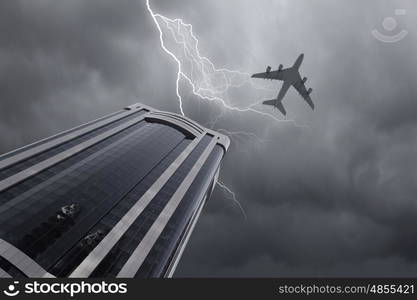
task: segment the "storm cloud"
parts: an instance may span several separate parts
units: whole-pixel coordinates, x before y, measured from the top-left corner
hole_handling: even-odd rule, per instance
[[[221,169],[221,180],[235,192],[247,215],[245,220],[236,205],[222,189],[216,189],[198,222],[175,276],[415,276],[417,272],[417,168],[415,161],[417,150],[417,43],[416,2],[412,1],[341,1],[218,0],[214,1],[150,1],[154,11],[193,24],[194,33],[198,36],[200,51],[218,66],[250,73],[262,71],[266,66],[291,65],[300,52],[306,55],[300,72],[308,78],[307,86],[314,88],[312,96],[317,108],[312,112],[295,91],[290,91],[284,101],[289,117],[297,123],[280,123],[253,113],[225,112],[214,128],[255,133],[259,138],[234,137]],[[132,103],[141,102],[160,109],[179,112],[175,95],[177,65],[160,47],[159,34],[143,1],[124,0],[120,1],[75,1],[27,0],[23,1],[1,1],[0,9],[0,151],[4,152],[98,117]],[[218,104],[203,102],[192,94],[186,82],[181,82],[185,114],[205,125],[220,108]],[[382,23],[385,17],[393,16],[396,8],[406,8],[406,16],[396,16],[399,27],[408,30],[408,35],[399,43],[387,44],[376,40],[370,32],[375,28],[383,32]],[[233,100],[237,106],[240,101],[246,105],[260,100],[242,96]],[[258,83],[268,87],[278,91],[280,83]],[[265,112],[278,113],[261,107]]]

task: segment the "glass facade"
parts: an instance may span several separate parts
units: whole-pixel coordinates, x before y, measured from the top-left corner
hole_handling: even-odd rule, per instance
[[[144,111],[140,111],[126,117],[110,123],[103,126],[97,129],[76,137],[55,147],[50,148],[44,151],[25,160],[12,165],[2,170],[0,176],[0,180],[15,174],[25,169],[49,158],[72,147],[96,136],[109,130],[110,129],[122,124],[122,123],[132,119],[136,117],[140,114],[144,113]]]
[[[160,277],[164,276],[169,264],[170,259],[174,254],[182,238],[182,235],[191,219],[193,213],[197,210],[201,200],[204,199],[204,194],[211,191],[211,189],[204,188],[204,185],[209,184],[213,177],[218,167],[224,152],[222,148],[217,146],[213,151],[208,159],[188,190],[176,211],[169,221],[166,227],[161,234],[139,270],[136,274],[136,277]]]
[[[191,182],[181,202],[138,271],[137,277],[163,277],[174,258],[179,244],[187,233],[187,227],[199,206],[211,191],[214,175],[228,146],[228,138],[211,131],[202,131],[200,126],[181,116],[165,113],[160,121],[147,106],[145,110],[140,104],[129,107],[130,114],[118,112],[18,150],[0,157],[0,161],[29,151],[26,160],[19,159],[0,170],[0,181],[5,187],[0,193],[0,240],[11,244],[26,255],[44,271],[57,277],[66,277],[86,261],[93,250],[100,250],[113,228],[131,214],[131,208],[150,194],[154,195],[138,216],[114,244],[108,252],[85,277],[116,277],[138,245],[171,199],[173,195],[197,162],[201,164],[197,177]],[[57,157],[63,152],[70,153],[51,166],[30,174],[16,184],[6,186],[8,178],[29,168],[38,168],[45,159]],[[14,278],[33,274],[13,264],[6,251],[2,253],[0,244],[0,268]],[[202,161],[202,154],[212,143],[216,143],[208,158]],[[85,149],[80,144],[98,137],[103,138]],[[39,145],[48,146],[52,146],[39,153],[35,151]],[[54,141],[59,138],[64,140],[58,146]],[[114,128],[123,128],[113,134]]]
[[[79,126],[75,128],[69,130],[41,140],[20,148],[0,156],[0,161],[15,155],[46,143],[49,141],[56,139],[62,136],[66,135],[75,131],[86,127],[90,125],[93,125],[99,122],[110,118],[123,112],[124,111],[118,111],[108,115],[87,123]]]
[[[129,229],[122,237],[118,244],[115,245],[112,250],[97,268],[93,275],[95,277],[112,276],[116,276],[133,251],[152,225],[158,216],[191,168],[195,163],[199,156],[210,141],[211,137],[205,136],[189,156],[182,164],[150,203],[132,225]]]

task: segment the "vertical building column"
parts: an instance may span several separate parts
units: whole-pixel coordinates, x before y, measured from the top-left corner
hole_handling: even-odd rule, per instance
[[[10,276],[7,272],[0,268],[0,278],[11,278],[11,274]]]
[[[185,194],[212,151],[217,141],[213,138],[196,163],[192,168],[162,211],[151,227],[118,274],[117,277],[134,277],[148,254],[152,248],[178,206],[183,198]]]
[[[55,276],[49,273],[31,258],[13,245],[2,239],[0,239],[0,256],[4,258],[27,276],[30,277],[46,277],[50,278]]]
[[[91,274],[104,258],[111,250],[114,245],[118,242],[123,235],[129,228],[168,180],[175,172],[194,149],[201,140],[203,135],[193,140],[179,156],[164,172],[157,180],[147,191],[132,207],[118,223],[113,228],[73,272],[69,277],[87,277]]]

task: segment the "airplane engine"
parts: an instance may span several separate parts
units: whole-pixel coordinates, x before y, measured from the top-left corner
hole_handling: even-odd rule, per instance
[[[308,95],[310,95],[312,93],[313,89],[311,88],[309,88],[308,91]]]
[[[283,65],[281,63],[279,66],[279,69],[277,70],[281,71],[283,69]]]
[[[269,66],[267,66],[266,71],[266,73],[269,73],[271,71],[271,67]]]
[[[307,81],[307,77],[304,77],[302,80],[303,83],[306,83]]]

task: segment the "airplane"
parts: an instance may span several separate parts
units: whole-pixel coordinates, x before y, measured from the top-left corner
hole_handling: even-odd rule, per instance
[[[300,94],[314,111],[314,104],[311,99],[310,95],[312,91],[312,88],[306,89],[305,85],[307,78],[301,78],[299,71],[301,65],[304,58],[304,54],[301,54],[297,59],[292,67],[284,69],[282,64],[280,64],[278,70],[272,71],[270,66],[267,67],[266,72],[254,74],[250,77],[257,78],[273,80],[279,80],[283,81],[283,84],[276,99],[268,100],[263,102],[264,105],[270,105],[275,107],[280,110],[283,115],[286,115],[286,111],[282,103],[282,101],[290,87],[293,86]]]

